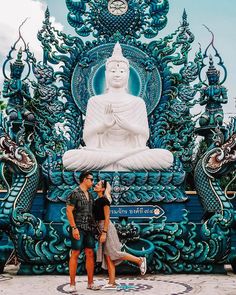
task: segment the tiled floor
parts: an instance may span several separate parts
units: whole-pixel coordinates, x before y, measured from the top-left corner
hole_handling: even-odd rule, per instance
[[[208,295],[236,295],[236,276],[230,269],[227,275],[147,275],[143,277],[122,276],[118,276],[117,282],[120,284],[117,290],[105,290],[95,291],[87,290],[86,276],[77,276],[77,292],[73,293],[79,295],[88,295],[96,293],[100,295],[109,294],[115,294],[120,295],[125,294],[129,295],[133,294],[154,295],[182,295],[186,294],[191,295],[195,294]],[[6,271],[3,275],[0,275],[0,295],[43,295],[66,294],[70,294],[68,291],[68,276],[16,276],[14,267],[8,267]],[[104,285],[106,282],[106,277],[100,275],[95,277],[96,285]]]

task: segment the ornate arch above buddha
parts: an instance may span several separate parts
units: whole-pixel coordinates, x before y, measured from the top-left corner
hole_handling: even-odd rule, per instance
[[[107,59],[111,54],[115,43],[110,43],[108,44],[100,45],[88,51],[83,55],[73,71],[71,83],[72,95],[76,104],[82,113],[85,115],[88,99],[92,96],[104,93],[105,89],[105,63]],[[156,65],[153,63],[151,58],[145,53],[139,49],[129,45],[122,44],[122,48],[124,55],[130,62],[130,75],[128,88],[130,94],[143,98],[146,104],[148,115],[153,111],[160,101],[162,89],[162,83],[160,74]]]

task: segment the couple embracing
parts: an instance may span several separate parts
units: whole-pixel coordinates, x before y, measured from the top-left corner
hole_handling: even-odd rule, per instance
[[[75,280],[79,254],[84,250],[86,257],[86,267],[88,279],[87,289],[93,290],[106,289],[116,289],[115,274],[115,266],[125,260],[132,262],[138,265],[143,276],[146,272],[146,257],[137,257],[121,251],[121,245],[115,227],[110,220],[110,209],[111,197],[110,193],[111,189],[110,184],[104,180],[100,180],[94,187],[94,191],[98,194],[98,198],[94,201],[92,196],[88,190],[93,187],[93,176],[91,172],[87,171],[81,173],[79,178],[80,184],[67,199],[67,204],[66,211],[68,220],[70,225],[71,241],[71,254],[69,262],[70,284],[70,292],[76,292],[76,287]],[[97,262],[102,262],[102,268],[107,269],[109,278],[108,284],[101,287],[94,284],[94,269],[95,261],[94,257],[95,239],[94,230],[97,226],[100,233],[98,240],[99,244],[97,254]]]

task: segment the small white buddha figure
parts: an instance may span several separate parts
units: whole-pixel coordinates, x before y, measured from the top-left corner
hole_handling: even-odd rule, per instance
[[[149,149],[146,145],[149,135],[149,129],[145,102],[139,97],[133,96],[127,92],[129,75],[129,61],[123,56],[120,44],[116,43],[112,56],[106,62],[106,70],[105,74],[106,80],[106,90],[104,94],[91,97],[88,102],[83,133],[83,140],[87,146],[67,151],[63,157],[63,165],[68,170],[93,170],[122,171],[161,170],[169,168],[173,163],[173,155],[170,151],[163,149]]]

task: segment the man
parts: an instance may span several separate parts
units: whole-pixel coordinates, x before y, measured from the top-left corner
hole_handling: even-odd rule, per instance
[[[95,285],[93,280],[94,270],[94,253],[95,241],[93,233],[94,222],[93,215],[93,200],[92,195],[87,191],[92,187],[93,183],[93,176],[91,172],[87,171],[81,173],[79,178],[80,184],[78,188],[74,190],[67,200],[67,204],[66,211],[68,220],[71,227],[71,254],[69,262],[70,284],[70,292],[76,291],[75,280],[77,268],[78,261],[78,257],[82,250],[85,249],[86,261],[86,267],[88,279],[88,284],[87,288],[93,290],[97,290],[100,288]]]

